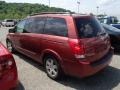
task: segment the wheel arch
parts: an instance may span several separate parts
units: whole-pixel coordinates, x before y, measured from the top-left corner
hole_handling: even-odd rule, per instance
[[[41,55],[42,59],[42,64],[44,64],[44,58],[47,56],[54,56],[52,57],[56,58],[57,62],[61,65],[63,65],[60,63],[63,63],[61,56],[55,51],[48,49],[44,50],[42,53],[42,57]]]

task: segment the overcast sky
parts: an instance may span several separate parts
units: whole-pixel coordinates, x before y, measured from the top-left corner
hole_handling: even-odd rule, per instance
[[[97,8],[95,7],[99,6],[99,13],[105,13],[109,15],[115,15],[120,16],[120,9],[119,11],[120,7],[120,0],[51,0],[50,1],[51,1],[51,6],[64,8],[67,9],[77,12],[78,10],[78,8],[77,1],[80,1],[80,12],[83,13],[89,13],[91,12],[96,14],[97,12]],[[41,3],[47,5],[48,5],[49,2],[49,0],[5,0],[7,2],[20,2],[25,3],[23,2],[32,3]]]

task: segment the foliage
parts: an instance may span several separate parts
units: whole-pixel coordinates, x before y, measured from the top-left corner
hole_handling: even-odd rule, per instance
[[[41,4],[37,4],[23,3],[7,3],[4,1],[0,1],[0,19],[3,19],[1,20],[6,19],[20,19],[24,18],[29,15],[31,14],[43,12],[70,12],[70,10],[66,10],[61,8],[49,7],[45,5]]]

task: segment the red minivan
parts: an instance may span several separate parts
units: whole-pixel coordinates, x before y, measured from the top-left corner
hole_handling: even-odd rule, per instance
[[[12,90],[17,87],[18,82],[18,78],[16,65],[13,57],[11,53],[9,53],[9,52],[0,42],[0,90]]]
[[[111,46],[108,34],[106,34],[103,28],[95,17],[96,16],[90,15],[71,14],[69,13],[41,13],[39,14],[31,15],[17,24],[14,28],[9,30],[9,33],[6,40],[8,49],[12,52],[18,51],[19,52],[27,56],[44,65],[45,67],[46,72],[49,77],[53,79],[56,79],[60,78],[63,73],[67,75],[70,75],[80,77],[86,77],[94,74],[107,66],[108,66],[111,61],[113,54],[113,50]]]

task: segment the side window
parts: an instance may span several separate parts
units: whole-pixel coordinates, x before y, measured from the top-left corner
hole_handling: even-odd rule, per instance
[[[28,20],[25,27],[25,33],[43,33],[43,30],[45,22],[45,18],[39,17],[34,18],[28,19]]]
[[[26,20],[22,20],[24,21],[19,22],[16,27],[16,32],[19,33],[23,33],[25,24],[26,22]]]
[[[25,27],[24,33],[29,33],[33,31],[34,22],[33,24],[34,20],[33,18],[28,18],[30,19],[27,19]]]
[[[53,35],[60,36],[68,37],[67,36],[67,31],[68,33],[66,21],[62,18],[47,18],[46,24],[45,27],[45,32],[44,30],[45,34]]]

